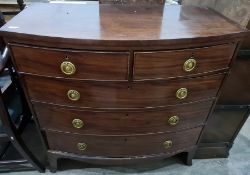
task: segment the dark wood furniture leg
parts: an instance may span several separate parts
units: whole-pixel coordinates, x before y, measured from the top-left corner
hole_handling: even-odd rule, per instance
[[[57,155],[53,154],[54,153],[47,152],[48,159],[49,163],[49,168],[52,173],[55,173],[57,170],[58,159]]]
[[[21,11],[22,10],[26,7],[25,6],[24,1],[22,0],[17,0],[17,2]]]
[[[196,147],[192,149],[188,152],[187,153],[186,161],[186,165],[191,166],[192,164],[192,159],[194,158],[197,148]]]

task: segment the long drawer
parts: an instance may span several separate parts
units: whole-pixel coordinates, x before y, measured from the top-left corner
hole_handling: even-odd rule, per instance
[[[173,105],[190,102],[202,100],[209,98],[215,97],[225,74],[220,74],[218,75],[189,79],[175,80],[164,82],[158,81],[134,82],[130,84],[126,82],[90,82],[70,81],[56,80],[58,79],[29,76],[25,76],[24,78],[29,95],[32,101],[38,101],[63,105],[86,108],[135,108],[156,107],[169,105]]]
[[[59,77],[79,79],[109,80],[123,80],[127,79],[128,73],[128,66],[129,52],[96,52],[71,50],[53,49],[41,48],[37,47],[33,47],[18,45],[11,45],[11,49],[12,49],[18,71],[21,72],[36,74],[54,77]]]
[[[205,101],[203,102],[196,103],[174,106],[176,107],[170,107],[164,110],[153,111],[133,112],[113,112],[91,111],[85,111],[66,108],[39,103],[33,103],[40,124],[42,128],[60,131],[84,134],[109,135],[120,135],[139,134],[143,134],[161,132],[172,132],[185,129],[192,128],[198,126],[203,125],[206,118],[211,107],[212,101]]]
[[[54,150],[73,153],[80,154],[88,156],[113,157],[126,157],[148,155],[175,152],[179,150],[186,149],[196,144],[199,135],[202,128],[198,127],[193,129],[187,130],[183,132],[172,133],[166,134],[154,134],[135,136],[93,136],[74,134],[70,134],[59,132],[47,131],[46,133],[48,141],[49,149]]]
[[[145,52],[135,52],[134,55],[135,58],[134,63],[134,80],[145,79],[154,79],[175,77],[182,76],[186,76],[195,75],[199,74],[228,68],[231,59],[235,49],[235,44],[224,44],[226,45],[221,45],[209,47],[192,49],[179,50],[167,51]]]

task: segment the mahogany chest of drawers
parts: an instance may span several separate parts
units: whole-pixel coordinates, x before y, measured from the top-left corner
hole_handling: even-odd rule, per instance
[[[68,158],[85,161],[89,163],[108,164],[123,164],[149,160],[162,159],[183,152],[187,153],[187,164],[190,165],[204,127],[211,111],[218,97],[223,82],[229,71],[238,48],[247,31],[234,24],[223,17],[208,9],[189,6],[170,6],[152,5],[148,6],[116,5],[92,5],[46,4],[36,4],[27,8],[14,18],[1,29],[1,33],[11,52],[13,62],[38,126],[41,130],[47,147],[47,152],[52,172],[57,170],[57,158]]]

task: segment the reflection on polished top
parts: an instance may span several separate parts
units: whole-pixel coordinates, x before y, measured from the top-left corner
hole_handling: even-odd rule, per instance
[[[158,5],[142,6],[97,4],[82,5],[66,4],[58,4],[38,3],[30,6],[14,18],[0,30],[6,34],[9,32],[15,32],[15,36],[23,36],[22,34],[34,35],[70,39],[106,40],[118,40],[122,41],[141,40],[167,40],[183,38],[196,38],[223,35],[230,35],[243,32],[245,31],[214,12],[204,8],[189,6],[164,6]]]

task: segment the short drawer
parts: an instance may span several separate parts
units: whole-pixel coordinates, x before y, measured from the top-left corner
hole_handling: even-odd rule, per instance
[[[47,131],[46,133],[48,141],[49,149],[52,150],[67,152],[71,153],[80,154],[88,156],[113,157],[124,157],[139,156],[156,154],[176,152],[180,150],[184,150],[189,148],[197,143],[198,137],[202,128],[198,126],[198,128],[191,129],[186,131],[168,134],[164,133],[164,134],[137,135],[125,136],[104,136],[88,135],[70,134],[61,132],[57,132]]]
[[[134,64],[134,80],[147,79],[161,79],[174,77],[189,76],[207,72],[215,71],[216,70],[227,69],[228,67],[235,49],[235,44],[224,44],[226,45],[221,45],[210,47],[200,48],[196,49],[176,50],[170,51],[148,52],[134,52],[135,57]]]
[[[17,68],[19,72],[43,75],[45,76],[58,77],[80,79],[108,80],[123,80],[127,79],[128,71],[128,63],[129,53],[125,52],[93,52],[85,51],[67,50],[49,49],[34,47],[11,45],[11,47],[14,57]]]
[[[144,134],[162,132],[170,132],[182,130],[199,126],[203,125],[205,120],[212,105],[212,101],[207,101],[203,102],[195,103],[190,104],[180,105],[174,107],[170,107],[164,110],[156,111],[132,112],[116,112],[88,111],[76,110],[54,106],[46,104],[36,103],[33,104],[40,124],[42,128],[60,131],[84,134],[109,135],[117,135],[140,134]]]
[[[173,105],[197,101],[215,97],[225,74],[220,74],[218,75],[180,80],[175,80],[164,82],[159,81],[141,82],[135,82],[130,84],[126,82],[96,82],[64,81],[51,78],[47,78],[31,76],[25,76],[24,80],[25,80],[29,95],[32,101],[37,101],[84,108],[139,108],[160,107],[169,105]]]

